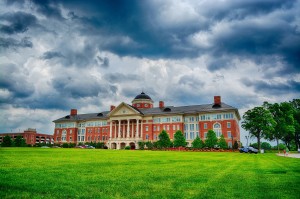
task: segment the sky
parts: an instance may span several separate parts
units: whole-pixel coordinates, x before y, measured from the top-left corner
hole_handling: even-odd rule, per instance
[[[241,116],[248,110],[266,101],[273,103],[293,100],[300,97],[300,0],[188,0],[182,1],[176,0],[89,0],[85,1],[79,0],[51,1],[43,0],[1,0],[0,8],[0,132],[18,132],[30,128],[36,128],[39,133],[53,134],[54,128],[52,121],[69,114],[70,108],[77,108],[79,114],[100,112],[109,110],[110,106],[125,102],[130,104],[134,97],[143,91],[151,97],[157,107],[160,100],[164,101],[166,105],[180,106],[212,103],[214,95],[221,95],[222,101],[239,109]],[[248,133],[241,128],[243,142]]]

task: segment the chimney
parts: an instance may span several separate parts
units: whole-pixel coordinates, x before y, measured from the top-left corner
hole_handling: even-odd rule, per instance
[[[110,106],[110,111],[114,110],[116,107],[113,105]]]
[[[159,108],[164,108],[164,101],[159,101]]]
[[[72,116],[78,115],[77,114],[77,109],[71,109],[70,114]]]
[[[221,96],[214,96],[214,101],[213,108],[217,108],[221,107]]]

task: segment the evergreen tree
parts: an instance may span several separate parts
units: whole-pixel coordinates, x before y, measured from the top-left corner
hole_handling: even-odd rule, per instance
[[[192,148],[196,149],[200,149],[204,147],[204,142],[200,139],[198,135],[197,136],[193,141],[192,144]]]
[[[294,99],[292,100],[294,101],[290,102],[293,108],[294,125],[295,130],[294,137],[295,143],[297,148],[300,149],[300,99]]]
[[[26,146],[26,142],[25,139],[21,138],[23,137],[19,135],[19,136],[16,137],[14,141],[14,145],[17,147],[25,147]]]
[[[166,148],[170,147],[171,143],[169,136],[165,130],[163,130],[159,135],[159,139],[157,143],[159,148]]]
[[[183,134],[179,129],[174,135],[174,147],[182,147],[180,146],[184,147],[186,146],[186,142],[185,138]]]
[[[214,148],[215,145],[217,145],[218,140],[216,136],[216,134],[213,130],[209,130],[207,134],[207,137],[205,141],[205,146],[209,147],[210,148]]]
[[[13,143],[13,142],[10,136],[8,135],[7,135],[3,138],[2,147],[11,147]]]
[[[235,141],[233,147],[233,149],[238,149],[239,147],[239,145],[237,141]]]
[[[227,149],[228,147],[228,146],[223,134],[219,137],[221,138],[218,140],[218,144],[221,149]]]

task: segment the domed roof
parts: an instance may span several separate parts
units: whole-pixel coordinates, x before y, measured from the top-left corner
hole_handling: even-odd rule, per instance
[[[151,97],[150,97],[146,94],[143,92],[142,93],[138,95],[133,99],[148,99],[152,100]]]

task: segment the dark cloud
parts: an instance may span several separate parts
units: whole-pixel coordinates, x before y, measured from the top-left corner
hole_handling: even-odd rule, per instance
[[[99,56],[97,56],[97,61],[100,65],[100,66],[104,68],[108,68],[109,66],[109,59],[107,57],[103,57],[103,58]]]
[[[36,26],[37,24],[37,20],[35,16],[31,14],[18,11],[20,12],[16,12],[12,13],[12,12],[0,15],[0,32],[2,33],[12,35],[10,34],[21,33],[26,32],[29,28],[31,26]]]
[[[1,38],[0,36],[0,51],[2,47],[2,49],[11,48],[15,49],[18,48],[31,48],[33,47],[33,43],[28,39],[30,39],[29,37],[25,37],[20,40],[18,40],[11,38]]]
[[[34,86],[27,77],[27,74],[23,72],[20,68],[14,64],[0,64],[1,71],[0,76],[0,88],[2,89],[6,89],[13,95],[11,96],[16,100],[20,98],[25,98],[31,96],[34,92]],[[4,103],[11,103],[11,101],[4,101]]]
[[[60,1],[42,0],[44,1],[36,0],[32,0],[33,3],[35,3],[37,11],[42,14],[49,18],[53,18],[61,20],[64,20],[63,15],[62,17],[61,11],[59,7],[59,5]]]
[[[117,91],[117,87],[111,84],[100,83],[97,79],[93,78],[93,77],[82,74],[83,75],[63,76],[58,76],[53,79],[52,83],[54,88],[64,98],[66,97],[79,98],[91,97],[102,96],[106,96],[112,93],[118,92]]]
[[[272,80],[266,81],[268,80],[258,80],[242,79],[241,81],[245,86],[254,88],[256,92],[271,95],[279,95],[287,93],[296,93],[300,92],[300,82],[295,81],[293,80],[289,80],[285,82],[280,82]]]
[[[110,73],[105,75],[104,77],[108,82],[115,83],[129,82],[133,81],[137,81],[143,79],[139,76],[134,74],[124,74],[116,72],[117,73]]]
[[[53,51],[48,51],[44,53],[41,57],[43,59],[48,60],[46,59],[58,58],[62,58],[66,57],[59,52]]]

